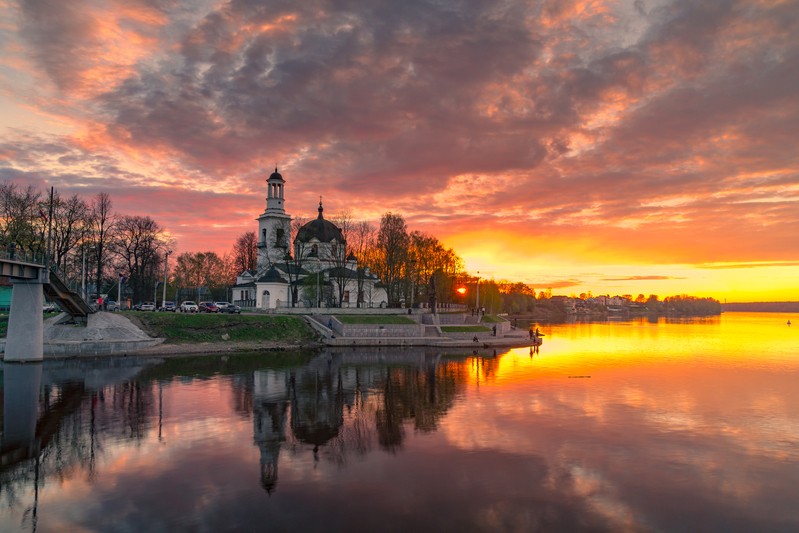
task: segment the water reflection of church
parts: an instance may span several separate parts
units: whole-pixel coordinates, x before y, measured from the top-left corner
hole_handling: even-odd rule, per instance
[[[301,368],[239,372],[232,368],[235,378],[231,380],[234,409],[243,417],[253,416],[253,441],[260,451],[260,484],[270,494],[277,486],[280,455],[286,453],[342,464],[351,456],[363,456],[378,450],[394,453],[402,447],[407,431],[433,432],[466,384],[474,377],[474,361],[482,360],[480,373],[489,375],[495,362],[491,357],[455,360],[411,350],[390,353],[372,350],[324,354]],[[45,365],[5,365],[2,382],[0,419],[0,495],[27,486],[35,486],[66,471],[95,477],[96,459],[108,441],[144,441],[155,436],[160,443],[163,412],[162,385],[174,386],[174,379],[183,376],[199,377],[190,366],[183,375],[178,366],[162,371],[159,366],[139,359],[127,360],[49,362]]]
[[[407,428],[412,426],[414,431],[431,432],[437,429],[438,422],[452,405],[456,396],[465,386],[473,369],[462,361],[427,355],[422,350],[404,352],[399,357],[392,355],[393,367],[384,366],[385,354],[351,352],[323,356],[304,367],[290,370],[259,370],[254,372],[252,379],[238,385],[251,386],[254,442],[260,449],[260,474],[262,487],[269,493],[275,490],[278,482],[278,468],[281,453],[312,453],[315,460],[327,460],[342,463],[351,455],[361,456],[371,452],[376,448],[393,453],[402,447]]]

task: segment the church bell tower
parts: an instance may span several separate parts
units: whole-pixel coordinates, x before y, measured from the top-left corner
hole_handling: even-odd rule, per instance
[[[289,243],[291,218],[284,210],[284,198],[285,180],[275,167],[275,171],[267,178],[267,188],[266,209],[258,218],[258,273],[261,274],[273,264],[282,264],[285,260],[285,255],[290,252]]]

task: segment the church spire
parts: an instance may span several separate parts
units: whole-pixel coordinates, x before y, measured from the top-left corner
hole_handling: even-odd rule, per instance
[[[323,219],[323,211],[322,200],[322,196],[320,195],[319,205],[318,210],[318,219]]]

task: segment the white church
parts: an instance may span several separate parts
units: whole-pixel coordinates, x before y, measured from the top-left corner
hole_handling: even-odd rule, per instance
[[[266,310],[293,307],[385,307],[388,299],[385,285],[367,268],[360,268],[355,257],[347,254],[346,242],[341,229],[323,217],[323,206],[320,198],[317,218],[300,227],[293,242],[293,255],[289,247],[292,217],[284,210],[285,180],[276,168],[267,180],[266,210],[258,217],[258,257],[256,271],[246,271],[237,276],[237,283],[233,288],[232,300],[239,306]]]

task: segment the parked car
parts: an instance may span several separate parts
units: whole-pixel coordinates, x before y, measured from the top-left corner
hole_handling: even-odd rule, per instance
[[[185,301],[181,303],[180,307],[180,311],[183,312],[190,312],[194,313],[198,312],[198,305],[193,301]]]
[[[168,301],[164,302],[163,306],[158,309],[160,311],[176,312],[177,308],[176,307],[176,302],[172,301]]]
[[[119,309],[119,305],[116,301],[112,300],[105,300],[103,304],[103,305],[107,311],[118,311]]]
[[[199,312],[212,313],[219,313],[220,309],[216,306],[215,302],[205,301],[204,302],[200,302],[199,307]]]
[[[140,305],[139,311],[153,311],[153,313],[156,309],[155,303],[153,302],[145,302]]]
[[[58,308],[54,305],[56,304],[49,303],[45,303],[43,307],[43,312],[46,313],[52,313],[57,312]]]
[[[232,304],[228,302],[215,302],[215,303],[222,313],[234,313],[241,314],[241,308],[237,305]]]

